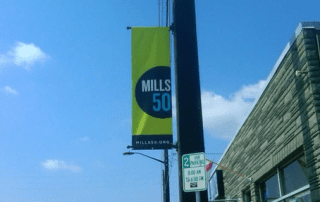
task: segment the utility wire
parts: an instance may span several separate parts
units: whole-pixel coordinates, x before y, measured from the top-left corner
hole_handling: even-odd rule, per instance
[[[163,0],[161,0],[161,26],[163,26]]]
[[[204,153],[207,155],[220,155],[224,153],[222,153]]]
[[[160,28],[160,0],[158,0],[158,25]]]

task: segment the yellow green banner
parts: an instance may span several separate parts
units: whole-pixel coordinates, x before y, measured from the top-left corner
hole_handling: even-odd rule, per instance
[[[172,148],[172,112],[171,89],[170,47],[170,43],[169,39],[170,33],[169,27],[131,27],[132,47],[132,143],[133,149],[163,149]]]

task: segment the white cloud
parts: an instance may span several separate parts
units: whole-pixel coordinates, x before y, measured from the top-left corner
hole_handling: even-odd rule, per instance
[[[260,96],[263,91],[264,90],[267,83],[267,81],[265,80],[261,80],[256,84],[245,86],[243,86],[241,90],[236,93],[235,92],[235,97],[239,97],[243,99],[255,99]]]
[[[231,139],[238,131],[251,111],[264,89],[267,83],[265,80],[261,80],[256,84],[244,86],[237,92],[228,98],[213,93],[208,91],[203,91],[201,96],[202,102],[203,124],[207,132],[216,137],[226,139]]]
[[[15,47],[14,47],[9,51],[5,54],[0,55],[0,68],[6,67],[6,66],[10,65],[14,65],[25,68],[27,70],[29,70],[30,66],[34,65],[34,63],[45,60],[45,59],[49,57],[38,47],[33,44],[34,43],[26,44],[22,42],[17,42]]]
[[[227,98],[222,96],[206,90],[202,90],[201,97],[202,105],[203,125],[206,132],[215,137],[229,140],[233,138],[236,134],[242,125],[254,106],[256,102],[265,88],[267,81],[261,79],[258,83],[244,86],[238,91]],[[173,97],[173,107],[175,108],[175,102],[176,97]],[[176,109],[173,109],[173,116],[176,116]]]
[[[18,95],[19,93],[15,90],[8,86],[3,87],[5,88],[0,88],[0,92],[3,92],[7,94],[14,95]]]
[[[49,159],[51,160],[46,160],[46,161],[41,163],[41,164],[45,169],[54,171],[57,170],[70,170],[74,172],[78,172],[82,170],[80,166],[68,164],[66,162],[54,159]]]

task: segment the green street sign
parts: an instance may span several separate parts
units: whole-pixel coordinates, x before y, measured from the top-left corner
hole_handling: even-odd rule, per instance
[[[185,192],[191,192],[202,191],[207,189],[206,176],[206,169],[205,164],[206,162],[204,153],[193,153],[191,154],[186,154],[182,156],[182,161],[183,181],[183,188]]]

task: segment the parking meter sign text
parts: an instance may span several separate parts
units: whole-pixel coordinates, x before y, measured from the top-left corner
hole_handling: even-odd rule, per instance
[[[183,160],[183,187],[185,192],[192,192],[197,191],[206,190],[206,178],[205,161],[205,157],[204,153],[197,153],[193,154],[189,154],[183,155],[182,162]]]

